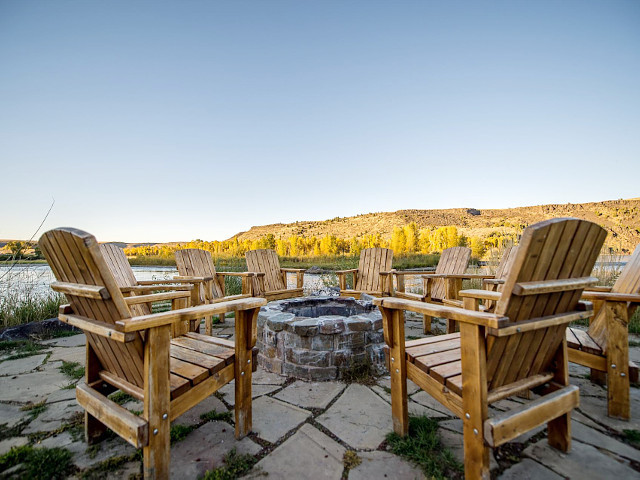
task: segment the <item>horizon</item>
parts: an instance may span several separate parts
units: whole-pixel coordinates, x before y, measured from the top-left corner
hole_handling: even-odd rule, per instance
[[[640,1],[455,2],[405,2],[368,1],[307,3],[280,0],[269,2],[88,2],[84,1],[0,2],[0,62],[6,69],[0,80],[0,153],[2,177],[0,239],[30,239],[54,199],[55,204],[40,233],[63,224],[89,231],[98,238],[129,243],[170,242],[177,238],[227,239],[252,227],[403,210],[502,209],[553,204],[576,204],[638,197],[637,179],[640,173],[640,27]]]
[[[98,239],[99,243],[123,243],[129,245],[137,244],[140,245],[147,244],[151,245],[166,244],[182,244],[191,242],[197,240],[201,240],[207,242],[219,241],[221,242],[230,240],[257,227],[266,227],[278,225],[286,225],[294,223],[313,222],[321,222],[331,220],[327,218],[311,220],[307,219],[298,220],[291,222],[278,222],[267,224],[257,225],[253,225],[244,230],[240,230],[229,237],[221,239],[208,239],[200,237],[180,240],[171,240],[158,242],[146,240],[142,241],[130,241],[123,239],[114,239],[108,240]],[[553,205],[573,205],[594,204],[607,202],[626,201],[640,201],[640,197],[627,198],[599,200],[577,203],[569,202],[561,204],[548,204],[526,205],[504,208],[495,208],[477,209],[482,211],[518,209],[523,208],[525,209]],[[363,213],[346,217],[339,216],[334,218],[346,218],[354,216],[362,216],[389,213],[394,213],[400,211],[419,211],[469,209],[477,207],[466,206],[464,207],[459,207],[436,209],[402,209],[391,211],[383,211]],[[0,241],[28,241],[28,238],[0,238]],[[47,230],[41,230],[31,241],[36,241]],[[51,227],[51,228],[64,227],[64,225]]]

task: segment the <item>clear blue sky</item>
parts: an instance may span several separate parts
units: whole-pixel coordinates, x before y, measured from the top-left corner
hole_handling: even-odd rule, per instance
[[[281,1],[0,1],[0,238],[28,238],[43,218],[53,197],[57,201],[44,229],[64,225],[86,229],[103,241],[170,241],[225,238],[256,225],[396,210],[466,207],[491,208],[640,197],[640,1]]]

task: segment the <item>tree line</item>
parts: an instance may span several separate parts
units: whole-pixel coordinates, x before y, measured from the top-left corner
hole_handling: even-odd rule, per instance
[[[277,238],[272,234],[268,234],[256,240],[241,240],[237,238],[221,241],[204,241],[200,239],[181,244],[132,247],[124,249],[127,256],[150,256],[173,257],[175,251],[188,248],[196,248],[209,251],[215,256],[244,256],[245,251],[264,248],[275,250],[281,257],[303,257],[349,255],[358,256],[363,249],[375,247],[392,248],[395,254],[438,253],[449,247],[462,246],[470,247],[475,258],[483,258],[491,248],[499,248],[505,245],[512,244],[517,240],[517,234],[494,232],[486,238],[468,237],[458,231],[455,225],[430,229],[419,229],[414,221],[407,225],[394,228],[390,239],[385,239],[379,234],[369,234],[358,237],[342,238],[329,234],[322,237],[293,235],[286,238]]]

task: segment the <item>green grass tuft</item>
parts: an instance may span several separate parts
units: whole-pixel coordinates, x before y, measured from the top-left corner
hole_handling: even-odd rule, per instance
[[[403,438],[394,433],[387,435],[387,441],[392,453],[407,458],[420,466],[427,478],[443,479],[448,477],[461,475],[462,467],[455,459],[449,450],[442,445],[438,436],[438,422],[422,415],[422,417],[409,417],[409,434]]]
[[[190,433],[196,428],[195,426],[175,425],[170,428],[170,438],[171,444],[178,442],[184,439]]]
[[[62,373],[66,375],[73,380],[77,380],[83,377],[85,372],[85,367],[76,362],[72,362],[62,361],[62,366],[58,368]]]
[[[251,455],[246,454],[242,455],[238,455],[234,447],[223,459],[224,465],[214,470],[207,471],[204,476],[204,480],[234,480],[248,473],[255,464],[257,460]]]
[[[219,413],[215,410],[205,413],[200,416],[200,419],[204,421],[224,421],[229,422],[232,418],[232,412],[228,411]]]
[[[60,479],[67,478],[75,469],[72,463],[72,455],[70,451],[62,448],[34,448],[30,445],[19,447],[14,447],[0,458],[0,472],[4,471],[17,465],[22,464],[23,468],[15,474],[15,478],[24,478],[32,480],[39,480]]]
[[[121,391],[117,391],[110,395],[108,398],[114,402],[120,405],[124,405],[126,403],[130,401],[135,401],[136,399],[130,395],[126,393]]]
[[[639,447],[640,447],[640,430],[626,429],[623,432],[624,440],[628,443],[634,446]]]
[[[30,416],[32,420],[36,418],[43,412],[48,408],[44,400],[40,402],[35,404],[29,404],[21,408],[22,411],[28,411]]]

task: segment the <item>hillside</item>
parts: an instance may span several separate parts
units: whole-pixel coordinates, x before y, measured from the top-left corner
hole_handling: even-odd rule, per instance
[[[341,238],[359,237],[368,233],[380,234],[386,239],[390,238],[394,227],[403,226],[415,221],[419,228],[433,228],[445,226],[456,226],[460,232],[468,236],[484,238],[494,232],[511,233],[527,225],[543,220],[556,217],[576,217],[596,222],[608,230],[607,246],[620,250],[632,251],[640,241],[640,198],[616,200],[579,204],[554,204],[504,209],[477,210],[472,208],[465,208],[438,210],[402,210],[391,212],[368,213],[350,217],[340,217],[323,221],[300,221],[293,223],[255,226],[232,237],[241,240],[256,240],[268,234],[272,234],[277,238],[287,238],[293,235],[308,237],[323,237],[329,233]]]

